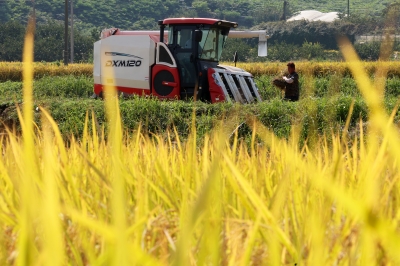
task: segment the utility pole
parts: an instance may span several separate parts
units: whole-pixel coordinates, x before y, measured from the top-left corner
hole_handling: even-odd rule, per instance
[[[283,13],[280,19],[280,20],[285,21],[286,21],[287,13],[287,7],[288,3],[287,0],[284,0],[283,3]]]
[[[64,65],[67,66],[68,64],[69,59],[68,58],[68,0],[64,0],[65,2],[65,23],[64,36],[64,49],[63,53]]]
[[[35,21],[36,21],[36,17],[35,6],[35,0],[32,0],[33,14],[34,19],[35,17]]]
[[[349,18],[350,12],[350,0],[347,0],[347,15]]]
[[[286,20],[287,14],[287,8],[288,2],[285,0],[284,1],[284,7],[283,20]]]
[[[73,14],[74,16],[73,9],[73,0],[71,0],[71,13],[70,17],[71,21],[71,26],[70,43],[70,51],[71,63],[74,63],[74,21]]]

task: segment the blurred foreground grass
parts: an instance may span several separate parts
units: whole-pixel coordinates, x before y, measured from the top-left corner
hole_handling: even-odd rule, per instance
[[[0,261],[1,265],[12,264],[20,257],[28,255],[20,252],[17,244],[23,230],[21,208],[28,208],[30,237],[33,243],[29,255],[32,264],[41,264],[52,256],[48,253],[60,254],[60,265],[244,265],[291,265],[295,263],[313,265],[352,265],[372,264],[395,265],[400,262],[398,247],[400,243],[399,228],[399,154],[395,158],[388,152],[389,146],[398,144],[385,142],[378,146],[378,142],[365,144],[362,135],[355,137],[353,146],[345,146],[342,138],[336,137],[333,147],[329,147],[322,141],[312,151],[306,148],[300,152],[295,144],[295,135],[288,142],[277,139],[259,124],[249,122],[254,131],[253,139],[260,138],[263,145],[252,145],[250,150],[243,143],[227,142],[232,125],[224,125],[207,139],[199,149],[195,144],[195,134],[186,142],[147,138],[138,131],[135,135],[123,139],[117,147],[106,141],[94,130],[89,136],[86,129],[80,142],[71,139],[68,146],[62,141],[56,125],[48,122],[49,116],[43,116],[48,126],[37,136],[33,160],[37,173],[26,173],[21,140],[10,134],[2,140],[2,158],[0,162],[1,202],[0,222],[2,230],[0,240]],[[116,242],[114,208],[121,208],[126,225],[124,229],[126,264],[113,263]],[[29,198],[24,200],[20,192],[28,178],[31,183]],[[116,195],[123,195],[123,199],[116,207],[112,201]],[[124,184],[120,191],[114,187],[117,178]],[[115,152],[121,153],[117,162],[113,162]],[[53,237],[62,241],[55,245]],[[56,224],[48,225],[50,218]]]

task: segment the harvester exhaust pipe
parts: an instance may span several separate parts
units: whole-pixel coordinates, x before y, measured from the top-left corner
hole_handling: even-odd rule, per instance
[[[267,40],[269,37],[264,30],[261,30],[257,31],[230,31],[228,37],[233,38],[254,38],[258,37],[259,41],[258,46],[258,56],[263,57],[267,56]]]
[[[158,24],[160,27],[160,42],[164,42],[164,37],[165,25],[164,25],[162,20],[160,20],[159,19]]]

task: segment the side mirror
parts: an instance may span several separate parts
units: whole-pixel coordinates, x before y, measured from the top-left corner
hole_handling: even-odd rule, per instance
[[[201,42],[203,34],[204,33],[200,30],[195,30],[194,37],[195,42],[199,43],[200,42]]]
[[[236,66],[236,64],[238,60],[238,55],[237,51],[235,51],[234,58],[235,68]]]

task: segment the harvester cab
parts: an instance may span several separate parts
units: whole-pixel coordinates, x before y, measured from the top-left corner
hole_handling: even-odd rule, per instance
[[[224,45],[228,36],[238,38],[259,37],[259,55],[266,56],[266,35],[264,31],[250,32],[229,31],[237,27],[237,23],[222,20],[202,18],[171,18],[159,21],[160,31],[121,31],[117,29],[109,29],[102,32],[101,40],[94,44],[94,77],[95,83],[94,90],[96,95],[101,96],[105,85],[114,86],[125,95],[137,94],[142,95],[152,95],[161,99],[189,99],[200,100],[213,103],[224,101],[233,101],[243,103],[249,103],[261,100],[258,90],[251,74],[239,68],[219,65],[219,63]]]

